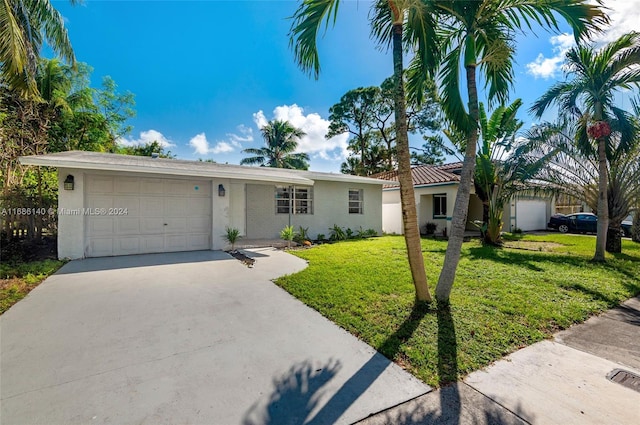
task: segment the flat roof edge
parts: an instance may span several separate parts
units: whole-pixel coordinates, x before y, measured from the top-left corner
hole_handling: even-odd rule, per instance
[[[261,175],[257,176],[250,173],[240,173],[236,171],[223,171],[219,170],[213,171],[185,170],[174,168],[159,168],[124,165],[104,164],[73,160],[67,160],[59,158],[51,158],[35,156],[22,156],[18,158],[21,164],[25,165],[48,166],[58,168],[68,168],[105,171],[120,171],[150,174],[163,174],[177,176],[206,177],[215,178],[223,178],[280,183],[293,183],[309,185],[314,185],[314,180],[296,176],[286,177]]]

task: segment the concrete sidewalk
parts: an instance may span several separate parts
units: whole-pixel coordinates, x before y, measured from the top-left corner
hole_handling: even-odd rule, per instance
[[[628,379],[625,386],[607,378],[620,369],[640,376],[640,296],[626,302],[621,306],[557,334],[554,339],[534,344],[512,354],[483,370],[474,372],[458,383],[437,390],[361,421],[359,425],[402,424],[529,424],[637,424],[640,420],[640,380]]]

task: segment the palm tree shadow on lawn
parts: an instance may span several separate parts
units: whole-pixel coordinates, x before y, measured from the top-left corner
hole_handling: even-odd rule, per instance
[[[341,369],[341,362],[333,360],[320,367],[316,367],[308,360],[294,365],[287,373],[274,379],[274,391],[270,394],[266,407],[256,402],[244,417],[243,425],[308,424],[332,424],[339,420],[342,415],[367,389],[387,367],[387,361],[376,353],[372,358],[350,377],[326,403],[320,405],[321,399],[325,392],[325,385],[331,381]],[[401,352],[403,346],[412,336],[426,315],[434,313],[437,317],[438,328],[437,343],[438,349],[437,368],[440,386],[444,386],[440,391],[440,409],[424,410],[424,408],[409,412],[403,410],[388,423],[401,424],[434,423],[458,424],[462,410],[462,402],[458,387],[463,383],[456,383],[459,377],[456,332],[451,310],[448,306],[435,310],[429,304],[417,303],[413,307],[409,315],[396,331],[380,345],[379,352],[392,359]],[[498,413],[487,411],[487,423],[499,423],[499,416],[492,417]]]

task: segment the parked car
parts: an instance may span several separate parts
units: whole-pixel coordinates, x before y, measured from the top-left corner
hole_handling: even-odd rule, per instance
[[[558,214],[552,215],[548,224],[548,228],[555,229],[562,233],[572,232],[583,233],[597,233],[597,215],[590,213],[577,213],[568,215]],[[631,237],[631,229],[632,223],[629,219],[622,222],[621,229],[622,234],[627,237]]]
[[[624,236],[627,237],[631,237],[631,233],[632,223],[631,216],[629,216],[628,219],[623,221],[621,225],[621,229]]]
[[[568,215],[558,214],[552,215],[548,224],[548,228],[556,229],[562,233],[573,232],[584,233],[588,232],[593,233],[597,233],[597,215],[590,213],[577,213]]]

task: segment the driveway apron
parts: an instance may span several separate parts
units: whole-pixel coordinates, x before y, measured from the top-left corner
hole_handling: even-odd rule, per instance
[[[89,259],[70,262],[0,318],[0,424],[348,424],[426,393],[431,389],[372,349],[271,283],[272,278],[302,270],[307,264],[301,259],[270,248],[246,251],[257,260],[251,269],[221,251],[208,251]]]

